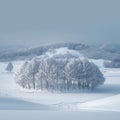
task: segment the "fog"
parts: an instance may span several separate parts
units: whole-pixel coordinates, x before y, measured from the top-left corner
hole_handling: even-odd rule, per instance
[[[76,42],[90,44],[106,44],[111,43],[120,44],[120,17],[119,13],[120,9],[119,4],[120,6],[120,1],[118,0],[0,0],[0,45],[25,45],[29,46],[54,43],[63,42]]]

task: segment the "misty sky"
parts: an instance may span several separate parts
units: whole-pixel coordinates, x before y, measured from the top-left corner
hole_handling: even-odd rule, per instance
[[[28,46],[53,43],[64,42],[77,42],[91,44],[117,43],[119,43],[120,45],[120,0],[0,0],[0,45],[30,45]]]

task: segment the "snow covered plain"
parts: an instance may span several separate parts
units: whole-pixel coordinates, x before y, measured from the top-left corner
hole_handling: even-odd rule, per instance
[[[19,68],[23,62],[24,61],[21,61],[13,62],[14,66],[14,70],[13,73],[9,73],[5,71],[5,67],[7,66],[7,63],[0,63],[0,120],[7,120],[11,119],[24,120],[28,119],[29,120],[38,120],[42,119],[47,120],[47,119],[51,120],[66,119],[72,120],[83,119],[85,120],[90,119],[96,120],[107,119],[111,120],[116,119],[120,120],[120,114],[119,116],[120,110],[120,69],[107,69],[103,67],[103,60],[90,60],[93,62],[98,65],[100,69],[103,73],[106,78],[106,81],[104,85],[99,87],[92,91],[87,91],[83,90],[76,93],[70,92],[72,93],[50,93],[46,91],[42,92],[41,91],[27,90],[20,88],[14,81],[14,72],[16,72]]]

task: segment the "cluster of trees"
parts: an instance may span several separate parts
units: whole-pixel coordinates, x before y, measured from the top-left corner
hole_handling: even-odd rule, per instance
[[[47,55],[42,55],[41,57],[37,58],[33,58],[32,60],[28,61],[25,62],[18,73],[15,75],[15,79],[18,84],[24,88],[33,89],[39,89],[44,90],[44,89],[48,90],[52,90],[67,91],[75,89],[92,89],[99,85],[103,84],[105,80],[102,74],[96,65],[90,62],[86,59],[82,59],[79,57],[74,56],[69,53],[67,53],[63,55],[52,55],[51,57]]]
[[[112,61],[104,61],[104,67],[109,68],[120,68],[120,59],[115,59]]]

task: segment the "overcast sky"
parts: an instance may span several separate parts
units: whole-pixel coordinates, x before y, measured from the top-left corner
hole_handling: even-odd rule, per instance
[[[77,42],[91,44],[115,43],[120,43],[120,0],[0,0],[0,45],[30,45],[28,46],[46,44],[60,42]]]

